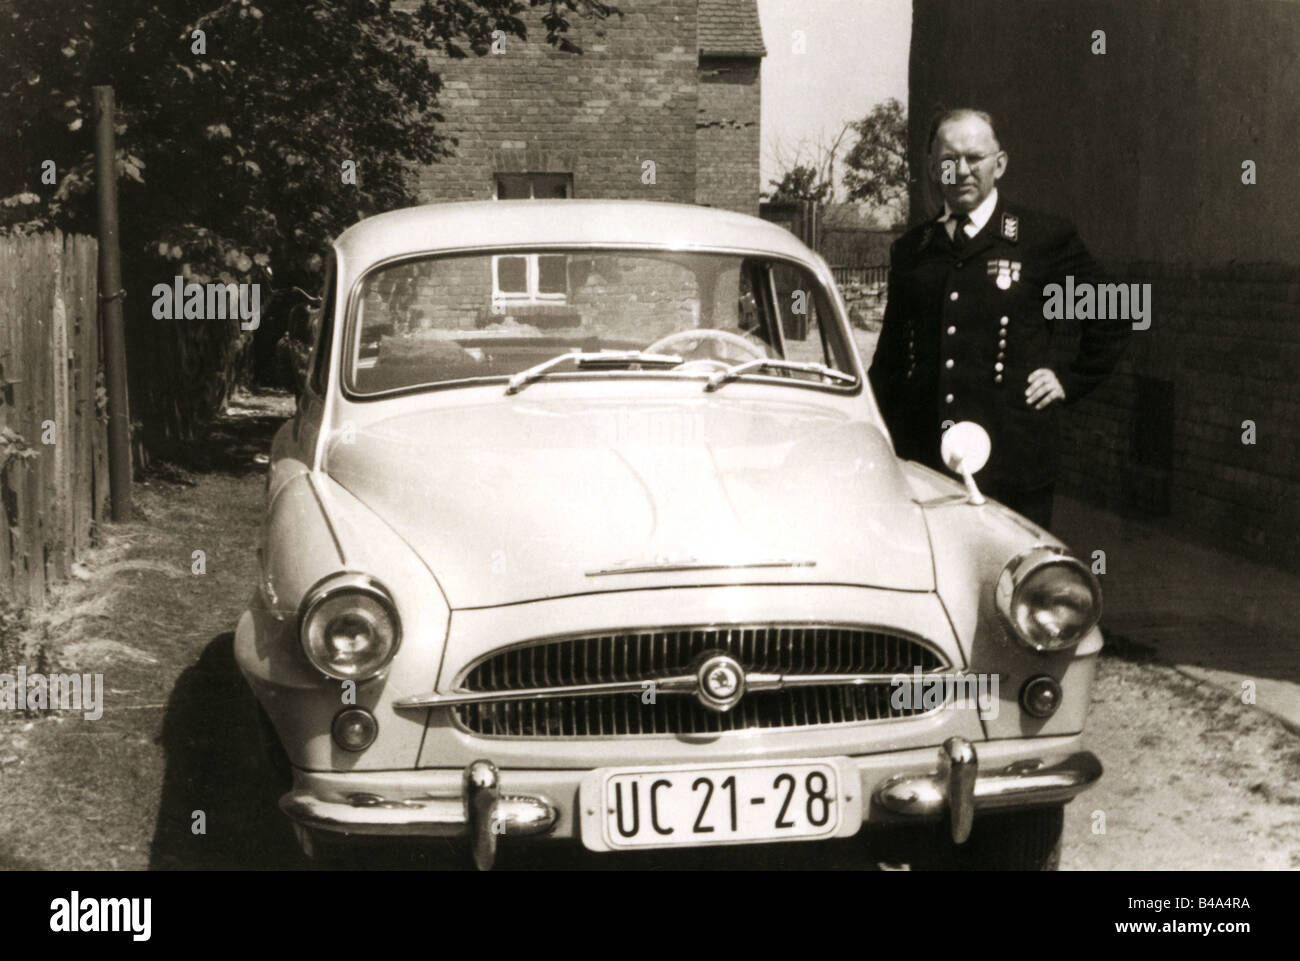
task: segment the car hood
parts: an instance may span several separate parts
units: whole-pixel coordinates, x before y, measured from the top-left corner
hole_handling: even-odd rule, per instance
[[[859,585],[913,591],[933,590],[933,568],[925,523],[882,432],[831,409],[796,403],[760,403],[713,397],[698,403],[640,404],[532,400],[521,397],[490,404],[419,411],[380,421],[330,445],[325,464],[328,474],[400,534],[430,568],[454,608],[473,608],[585,593],[687,585],[807,583]]]

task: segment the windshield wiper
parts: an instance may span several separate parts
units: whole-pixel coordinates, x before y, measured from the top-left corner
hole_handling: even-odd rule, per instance
[[[556,356],[515,374],[508,381],[505,395],[512,395],[545,376],[554,368],[572,360],[577,366],[643,364],[666,367],[675,367],[684,361],[680,356],[629,350],[604,350],[592,353],[576,350]]]
[[[843,383],[853,383],[857,380],[856,376],[816,363],[798,362],[775,358],[757,358],[736,365],[712,375],[705,386],[705,392],[712,392],[746,374],[765,368],[771,368],[816,374]]]

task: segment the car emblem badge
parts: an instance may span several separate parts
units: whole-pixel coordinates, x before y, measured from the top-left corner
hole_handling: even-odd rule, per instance
[[[713,670],[706,682],[713,696],[721,698],[731,697],[737,686],[737,679],[731,670],[725,666],[720,666]]]
[[[739,702],[745,692],[745,678],[744,669],[736,659],[726,654],[716,653],[706,657],[700,664],[697,673],[697,698],[704,707],[719,713],[727,712]]]

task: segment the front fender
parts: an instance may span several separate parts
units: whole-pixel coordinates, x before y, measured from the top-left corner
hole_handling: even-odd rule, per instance
[[[294,766],[314,770],[336,770],[409,768],[416,764],[425,718],[391,710],[393,699],[429,691],[435,683],[447,633],[449,609],[433,575],[400,536],[353,497],[320,474],[304,473],[287,481],[269,506],[260,586],[237,628],[235,646],[236,661],[275,727]],[[298,642],[298,610],[304,596],[322,578],[343,571],[369,574],[384,584],[392,595],[404,630],[396,656],[381,676],[353,685],[323,676],[310,665]],[[331,722],[340,709],[354,705],[370,709],[380,724],[375,744],[363,752],[348,752],[336,747],[330,735]]]
[[[1039,653],[1021,643],[997,611],[993,588],[1006,563],[1021,552],[1039,543],[1065,547],[1060,540],[993,500],[977,507],[958,499],[943,500],[946,494],[964,495],[964,487],[930,470],[909,464],[914,484],[923,505],[933,547],[936,587],[972,673],[999,675],[998,716],[983,719],[989,739],[1070,734],[1082,731],[1090,701],[1090,690],[1103,635],[1095,627],[1076,648],[1058,653]],[[1053,716],[1043,720],[1026,714],[1019,705],[1019,693],[1025,681],[1042,673],[1057,678],[1063,689],[1063,703]]]

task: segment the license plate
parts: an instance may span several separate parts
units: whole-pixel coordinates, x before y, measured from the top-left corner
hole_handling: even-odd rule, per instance
[[[720,766],[598,770],[585,778],[580,792],[584,845],[593,850],[629,849],[807,840],[833,837],[847,827],[852,834],[860,827],[860,784],[856,770],[843,759],[827,759],[814,762],[777,762]]]

